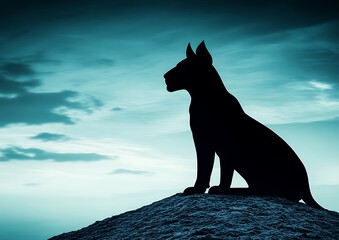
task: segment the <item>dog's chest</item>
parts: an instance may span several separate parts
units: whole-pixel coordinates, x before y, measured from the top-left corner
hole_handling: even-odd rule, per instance
[[[229,134],[234,131],[234,128],[240,123],[239,121],[241,117],[236,114],[232,112],[226,107],[222,105],[216,104],[211,104],[201,103],[197,104],[197,102],[191,102],[189,111],[190,115],[190,125],[192,132],[204,132],[205,134],[212,135]]]
[[[191,105],[190,108],[190,126],[192,130],[192,131],[209,132],[216,131],[221,126],[218,126],[220,121],[220,116],[217,116],[217,114],[214,108],[207,106],[202,106],[196,107],[195,105]]]

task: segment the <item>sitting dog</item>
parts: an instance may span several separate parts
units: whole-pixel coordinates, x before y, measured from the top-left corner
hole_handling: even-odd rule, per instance
[[[202,41],[194,53],[189,43],[186,50],[186,58],[179,63],[164,75],[165,81],[169,92],[186,89],[191,97],[191,103],[189,108],[190,118],[190,125],[196,150],[197,160],[197,178],[193,187],[189,187],[184,190],[184,195],[201,194],[208,190],[215,154],[219,156],[221,174],[219,186],[209,188],[209,194],[270,195],[278,196],[297,201],[302,200],[308,205],[315,208],[322,208],[313,198],[310,191],[306,169],[296,154],[287,143],[271,130],[246,114],[235,97],[228,92],[212,63],[212,58],[206,47]],[[234,171],[238,172],[248,184],[248,188],[230,188]]]

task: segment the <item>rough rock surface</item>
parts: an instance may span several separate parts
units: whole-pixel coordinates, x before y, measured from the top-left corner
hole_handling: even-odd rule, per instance
[[[328,239],[339,239],[339,213],[330,211],[314,209],[302,203],[298,203],[279,198],[251,196],[221,196],[204,194],[202,195],[184,196],[180,193],[170,197],[133,211],[128,212],[100,221],[80,230],[63,234],[52,238],[53,240],[78,239],[182,239]]]

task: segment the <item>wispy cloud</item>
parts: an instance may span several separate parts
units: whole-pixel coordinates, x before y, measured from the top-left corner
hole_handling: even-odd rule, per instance
[[[338,89],[336,89],[334,84],[330,84],[319,80],[313,80],[309,81],[299,81],[291,82],[281,86],[279,89],[272,89],[270,94],[269,92],[266,98],[261,99],[261,101],[246,104],[245,108],[250,115],[267,124],[276,124],[301,123],[323,121],[335,119],[339,117],[339,102]],[[268,99],[278,99],[269,103]]]
[[[7,94],[14,94],[14,95],[23,93],[29,91],[27,90],[36,87],[40,85],[40,83],[38,80],[20,81],[15,81],[11,79],[9,79],[4,76],[0,75],[0,83],[1,87],[0,90],[0,94],[6,95]]]
[[[49,123],[55,123],[74,124],[72,117],[66,114],[67,110],[88,110],[86,106],[80,102],[73,102],[69,99],[78,95],[78,93],[73,91],[64,91],[60,92],[40,93],[27,92],[23,93],[14,98],[0,97],[0,109],[3,115],[0,120],[0,127],[2,127],[10,124],[21,123],[32,125],[37,125]]]
[[[6,63],[0,66],[0,72],[4,73],[3,74],[15,77],[27,76],[31,76],[35,74],[35,72],[31,67],[31,66],[25,63],[17,63],[9,62],[11,63]]]
[[[123,169],[117,169],[113,171],[109,174],[115,175],[120,174],[124,174],[141,175],[148,175],[152,174],[151,172],[147,171],[139,170]]]
[[[30,187],[35,187],[41,185],[41,183],[35,182],[30,182],[22,184],[23,186]]]
[[[122,107],[115,107],[111,109],[111,111],[116,112],[118,112],[124,110],[124,108]]]
[[[0,75],[0,109],[2,116],[0,119],[0,127],[3,127],[7,125],[21,123],[31,125],[38,125],[48,123],[53,123],[74,124],[75,122],[71,115],[67,112],[74,111],[83,111],[87,113],[91,113],[102,105],[101,101],[90,96],[84,96],[77,92],[67,90],[56,92],[35,92],[34,89],[41,86],[42,82],[36,79],[23,81],[13,79],[14,77],[25,76],[36,75],[27,64],[19,63],[10,63],[2,65],[2,75]]]
[[[31,160],[35,161],[52,160],[56,162],[71,162],[75,161],[82,162],[89,162],[101,160],[107,160],[109,159],[114,160],[114,158],[109,156],[93,153],[63,153],[49,152],[41,149],[35,148],[23,148],[15,146],[12,146],[7,148],[0,150],[0,161],[8,161],[17,160],[24,161]]]
[[[71,139],[67,136],[62,134],[58,134],[54,133],[43,132],[43,133],[38,134],[32,137],[31,138],[31,139],[45,141],[43,142],[52,141],[65,141]]]
[[[330,84],[317,81],[313,80],[309,82],[310,85],[317,89],[322,90],[329,90],[333,89],[333,86]]]

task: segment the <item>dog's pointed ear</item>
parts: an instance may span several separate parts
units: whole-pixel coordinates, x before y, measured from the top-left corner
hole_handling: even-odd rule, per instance
[[[198,46],[196,50],[196,55],[200,58],[202,59],[209,64],[212,64],[212,57],[210,53],[208,51],[204,42],[203,40]]]
[[[189,42],[188,45],[186,49],[186,57],[189,58],[194,57],[196,55],[192,49],[191,45],[190,44]]]

